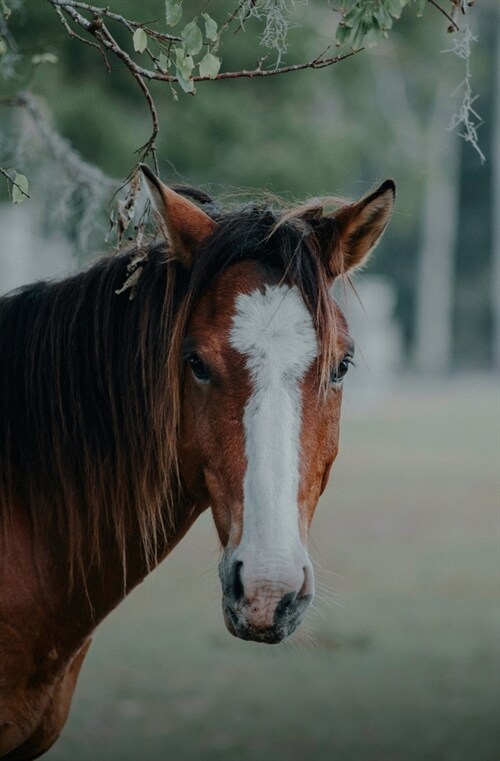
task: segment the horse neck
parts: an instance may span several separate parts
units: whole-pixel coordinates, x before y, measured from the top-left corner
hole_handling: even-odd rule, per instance
[[[178,504],[175,513],[174,524],[163,539],[158,542],[157,550],[154,561],[146,562],[140,543],[132,538],[127,545],[125,559],[113,548],[102,560],[100,566],[91,569],[85,582],[81,579],[75,581],[74,586],[70,591],[71,608],[75,605],[80,612],[82,628],[87,635],[112,610],[172,551],[193,524],[201,511],[195,506],[183,502]],[[109,537],[110,547],[114,537]]]
[[[53,589],[46,608],[60,616],[78,615],[83,630],[102,619],[156,564],[145,562],[144,549],[153,542],[157,563],[170,551],[194,520],[190,504],[180,502],[161,508],[170,473],[167,455],[174,447],[165,441],[171,406],[156,399],[157,379],[164,369],[174,310],[175,277],[167,281],[162,257],[154,257],[141,277],[141,287],[132,301],[115,293],[123,282],[128,257],[104,261],[88,271],[61,283],[33,288],[4,301],[0,313],[0,337],[5,368],[19,370],[3,374],[0,404],[0,457],[6,478],[0,478],[0,542],[7,515],[16,516],[15,534],[27,550],[25,578],[28,589]],[[29,557],[34,549],[40,557],[46,583]],[[163,538],[163,523],[168,530]]]
[[[175,521],[167,536],[159,544],[155,563],[147,565],[139,542],[128,541],[124,564],[122,555],[115,548],[112,536],[102,538],[109,548],[100,565],[93,565],[89,552],[87,577],[76,576],[70,581],[64,549],[59,542],[41,543],[33,536],[29,520],[23,511],[12,512],[11,516],[8,541],[0,540],[0,615],[15,624],[23,634],[23,638],[41,652],[54,650],[59,653],[58,661],[71,657],[109,612],[115,608],[127,594],[143,580],[150,570],[167,556],[182,538],[194,522],[200,510],[186,503],[180,503],[175,512]]]

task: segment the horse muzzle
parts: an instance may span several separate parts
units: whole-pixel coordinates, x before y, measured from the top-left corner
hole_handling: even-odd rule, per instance
[[[314,576],[312,566],[305,552],[300,558],[301,563],[276,563],[276,573],[270,573],[271,564],[260,564],[252,567],[238,551],[232,552],[226,551],[219,566],[219,571],[223,592],[223,610],[226,626],[230,633],[239,638],[270,644],[279,643],[291,635],[301,623],[314,597]]]

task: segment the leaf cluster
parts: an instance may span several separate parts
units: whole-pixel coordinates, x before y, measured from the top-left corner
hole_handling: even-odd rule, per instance
[[[199,16],[195,16],[178,31],[179,42],[174,43],[163,39],[158,35],[149,35],[145,28],[139,26],[133,33],[134,50],[140,54],[148,52],[152,59],[157,70],[164,73],[174,70],[177,81],[184,92],[191,94],[195,93],[194,73],[197,68],[199,76],[204,79],[215,79],[219,73],[222,61],[216,54],[219,45],[221,32],[216,21],[207,12],[202,12]],[[183,0],[165,0],[165,25],[169,28],[178,27],[183,15]]]
[[[388,33],[392,28],[394,21],[400,18],[405,6],[411,5],[416,9],[417,15],[421,17],[428,0],[340,0],[339,9],[342,15],[342,19],[337,29],[335,40],[337,45],[350,45],[353,49],[358,49],[364,46],[371,47],[377,45]]]

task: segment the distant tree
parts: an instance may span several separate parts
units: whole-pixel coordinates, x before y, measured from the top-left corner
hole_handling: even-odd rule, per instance
[[[494,157],[492,207],[493,233],[492,238],[492,266],[493,276],[491,280],[492,284],[491,292],[493,309],[493,346],[494,362],[496,369],[500,372],[500,142],[498,138],[494,143]],[[495,134],[500,136],[500,7],[496,7],[496,64],[494,68],[495,74],[495,105],[494,126]]]

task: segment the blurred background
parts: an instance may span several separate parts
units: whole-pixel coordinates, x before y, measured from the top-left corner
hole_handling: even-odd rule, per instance
[[[210,514],[203,516],[176,550],[100,627],[81,674],[70,718],[61,738],[46,757],[52,761],[266,760],[415,761],[487,761],[500,758],[500,568],[499,475],[500,259],[500,12],[497,0],[480,0],[466,19],[474,36],[470,61],[475,109],[482,120],[476,147],[447,128],[462,102],[466,62],[455,54],[444,20],[429,6],[421,19],[406,13],[385,42],[329,69],[263,79],[201,83],[194,98],[180,93],[176,103],[167,87],[152,86],[162,124],[158,146],[163,181],[197,184],[221,200],[258,196],[263,190],[292,199],[328,194],[358,197],[389,176],[398,187],[396,213],[368,268],[355,279],[357,296],[341,287],[336,294],[345,309],[357,344],[356,363],[345,383],[340,454],[313,523],[311,543],[319,584],[318,600],[306,623],[288,644],[272,647],[236,641],[224,630],[217,575],[218,545]],[[3,183],[0,190],[0,293],[39,278],[63,275],[88,264],[104,251],[113,179],[126,177],[135,162],[134,152],[149,137],[149,116],[137,85],[121,69],[108,74],[98,52],[69,39],[48,4],[12,2],[15,12],[10,26],[21,50],[57,55],[59,63],[33,67],[2,81],[6,96],[19,89],[20,76],[40,99],[38,122],[24,110],[0,107],[0,164],[11,164],[30,177],[30,200],[13,207]],[[301,9],[300,25],[290,31],[286,62],[313,58],[330,43],[337,24],[328,2],[311,1]],[[224,68],[254,67],[256,51],[252,25],[224,48]],[[139,14],[137,1],[121,0],[120,12],[135,19]],[[157,0],[140,3],[141,19],[157,16]]]

